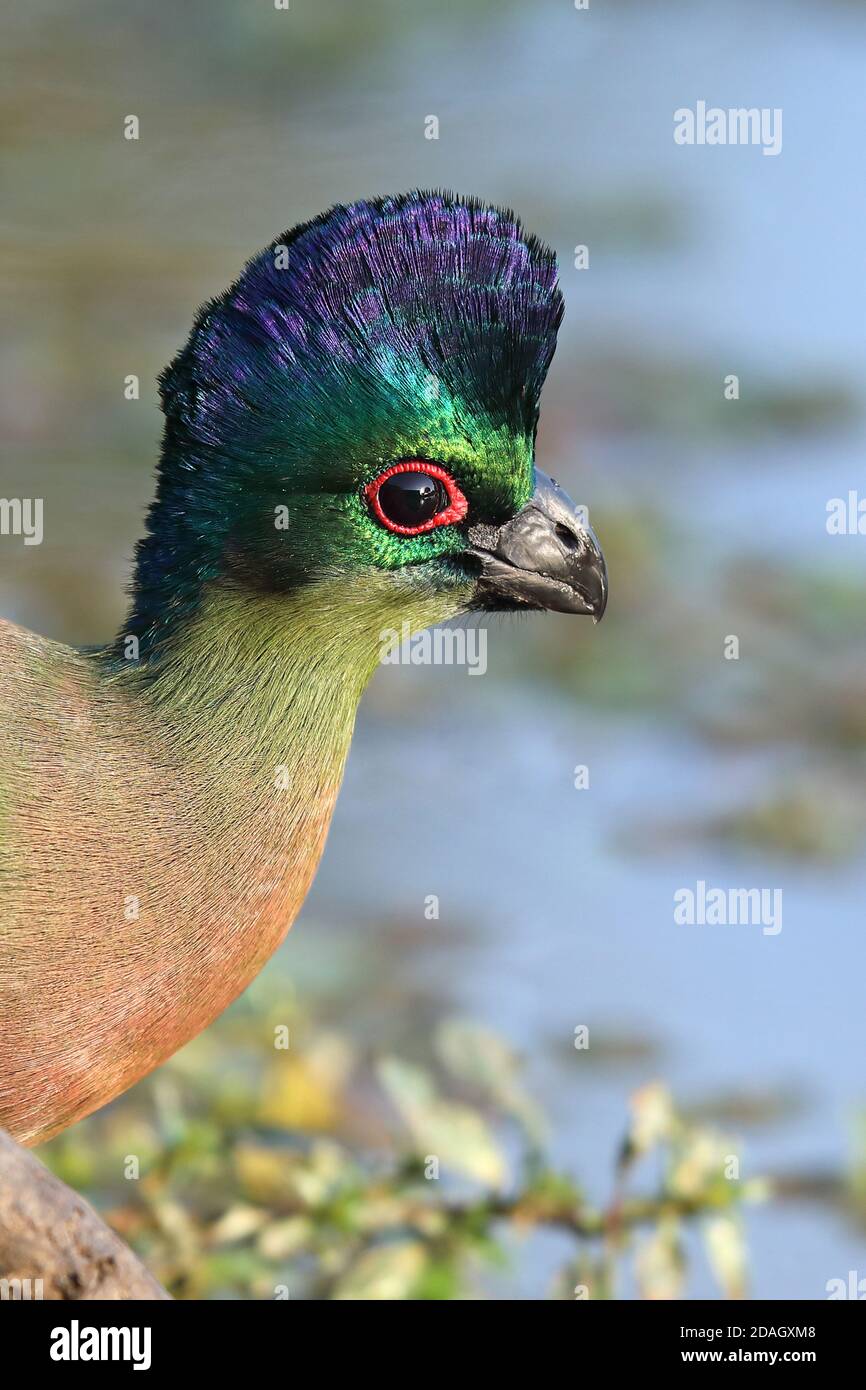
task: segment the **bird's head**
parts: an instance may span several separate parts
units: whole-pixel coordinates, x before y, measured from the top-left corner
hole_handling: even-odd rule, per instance
[[[196,607],[208,585],[226,585],[274,595],[303,593],[305,602],[339,604],[345,594],[367,595],[394,616],[403,607],[415,627],[470,609],[550,609],[601,616],[607,596],[602,554],[584,516],[552,481],[534,467],[540,391],[553,354],[562,308],[553,253],[524,231],[511,213],[445,194],[416,193],[341,207],[284,235],[249,263],[235,285],[200,311],[188,342],[160,380],[166,428],[158,492],[139,551],[133,624],[146,651],[174,619]]]

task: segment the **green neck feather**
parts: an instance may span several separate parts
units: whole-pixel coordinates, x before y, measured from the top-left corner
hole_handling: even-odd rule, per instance
[[[452,616],[460,596],[453,591],[437,594],[415,587],[411,574],[370,573],[324,581],[291,595],[263,595],[223,584],[213,585],[193,619],[184,626],[153,671],[147,663],[112,673],[110,680],[142,701],[174,746],[182,746],[185,756],[233,797],[244,789],[258,805],[269,800],[279,778],[290,783],[287,802],[294,805],[340,777],[352,732],[357,705],[383,651],[382,633],[408,621],[413,632]],[[237,802],[230,801],[229,816],[237,817]]]

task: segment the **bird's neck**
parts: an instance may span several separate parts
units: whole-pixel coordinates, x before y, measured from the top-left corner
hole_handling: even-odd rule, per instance
[[[207,812],[215,821],[213,831],[234,842],[241,823],[253,834],[268,827],[268,840],[282,836],[287,847],[323,800],[333,800],[340,781],[360,697],[377,661],[377,646],[368,625],[353,622],[335,596],[319,592],[285,596],[256,594],[219,584],[210,587],[191,620],[181,626],[157,658],[129,664],[112,679],[132,696],[157,736],[182,755],[190,774],[207,786]]]
[[[185,624],[157,661],[134,663],[111,677],[149,727],[151,736],[175,762],[210,841],[235,859],[235,873],[275,884],[274,912],[296,911],[317,863],[343,773],[359,700],[382,652],[382,632],[426,626],[451,614],[452,598],[415,598],[386,575],[360,579],[342,578],[284,595],[259,594],[220,583],[210,586],[190,623]]]
[[[159,656],[130,669],[130,677],[156,720],[182,738],[191,756],[229,767],[250,788],[272,782],[274,766],[326,765],[345,752],[359,699],[376,663],[376,650],[362,640],[344,640],[328,604],[247,592],[217,585],[211,588],[192,619],[179,630]]]

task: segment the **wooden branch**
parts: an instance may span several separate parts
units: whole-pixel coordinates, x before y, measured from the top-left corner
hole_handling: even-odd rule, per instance
[[[55,1177],[34,1155],[16,1145],[5,1132],[0,1131],[0,1298],[40,1298],[56,1300],[162,1300],[170,1297],[130,1250],[100,1219],[89,1204]]]

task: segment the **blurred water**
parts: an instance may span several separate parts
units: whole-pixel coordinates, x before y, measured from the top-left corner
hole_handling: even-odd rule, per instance
[[[455,956],[454,1003],[493,1025],[522,1048],[535,1091],[553,1116],[554,1153],[601,1201],[608,1192],[627,1099],[634,1086],[660,1073],[685,1102],[732,1091],[803,1094],[803,1111],[747,1136],[742,1172],[838,1169],[846,1160],[854,1105],[863,1094],[862,908],[866,876],[862,865],[840,874],[693,847],[624,858],[611,846],[623,825],[652,828],[661,818],[689,816],[736,793],[755,771],[744,758],[737,764],[651,728],[633,728],[525,694],[498,703],[463,674],[441,675],[438,704],[408,738],[385,721],[365,720],[358,735],[323,868],[295,934],[328,930],[320,922],[401,912],[418,924],[419,948],[435,939],[441,969],[447,974],[450,931],[468,919],[480,927],[480,941]],[[787,1211],[761,1214],[755,1227],[759,1252],[755,1297],[820,1298],[826,1280],[865,1261],[866,1243],[835,1220],[805,1252],[801,1232],[822,1226],[813,1212],[794,1222]],[[783,927],[777,936],[764,936],[759,926],[676,926],[672,894],[701,878],[715,886],[772,886],[783,891]],[[578,1023],[656,1040],[663,1055],[620,1068],[598,1070],[570,1045]],[[591,768],[591,790],[575,791],[571,771],[578,762]],[[424,920],[424,898],[440,895],[440,921]]]

